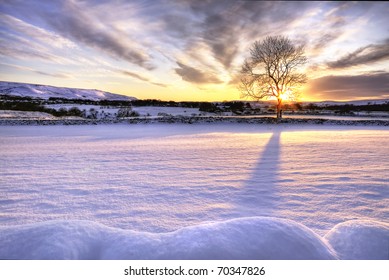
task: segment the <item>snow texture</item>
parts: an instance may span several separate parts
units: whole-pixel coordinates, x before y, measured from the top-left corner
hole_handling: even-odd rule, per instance
[[[389,260],[389,224],[370,221],[356,221],[349,221],[335,226],[329,233],[325,235],[325,238],[338,253],[341,259],[364,260]]]
[[[389,132],[388,127],[276,126],[239,124],[187,125],[170,124],[132,125],[119,125],[90,126],[0,126],[0,258],[53,259],[68,259],[188,258],[326,259],[330,258],[353,259],[388,259],[387,245],[389,212],[388,146]]]
[[[307,228],[294,222],[282,219],[257,217],[255,218],[243,218],[221,222],[189,227],[165,234],[154,234],[109,228],[96,223],[85,221],[74,221],[48,222],[22,226],[0,228],[0,259],[7,259],[328,259],[336,259],[336,255],[332,250],[320,237]]]
[[[111,228],[91,221],[52,221],[19,226],[0,227],[0,259],[136,259],[141,260],[154,259],[165,259],[169,260],[178,259],[225,259],[314,260],[343,259],[384,260],[389,258],[389,228],[388,224],[369,221],[349,221],[335,226],[323,239],[306,227],[290,220],[266,217],[252,217],[235,219],[222,222],[211,223],[188,227],[169,233],[147,233]]]

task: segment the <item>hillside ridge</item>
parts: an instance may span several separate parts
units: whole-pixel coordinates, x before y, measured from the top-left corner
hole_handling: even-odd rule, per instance
[[[91,100],[95,101],[104,100],[121,100],[125,101],[136,100],[137,98],[108,92],[95,89],[83,89],[77,88],[59,87],[47,85],[34,84],[13,82],[8,82],[0,81],[0,95],[4,95],[24,97],[38,98],[43,99],[55,98],[72,99]]]

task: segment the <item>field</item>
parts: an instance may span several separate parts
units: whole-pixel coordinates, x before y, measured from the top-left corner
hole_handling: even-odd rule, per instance
[[[283,125],[218,124],[214,125],[200,124],[190,125],[170,124],[118,125],[80,126],[3,126],[0,130],[0,209],[0,258],[117,258],[122,259],[135,258],[230,258],[299,259],[353,258],[372,259],[388,258],[388,252],[389,190],[388,165],[389,129],[384,127],[291,126]],[[296,243],[306,245],[303,249],[295,248]],[[238,242],[246,239],[252,241],[245,245]],[[42,241],[42,234],[50,238]],[[153,249],[159,243],[158,253]],[[216,246],[211,253],[210,244]],[[211,242],[218,239],[218,246]]]

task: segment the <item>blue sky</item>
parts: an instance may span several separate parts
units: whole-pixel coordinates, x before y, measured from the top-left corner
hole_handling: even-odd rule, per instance
[[[297,44],[304,44],[309,63],[304,68],[310,80],[302,90],[301,100],[345,100],[375,98],[389,98],[389,6],[389,2],[296,2],[232,1],[227,0],[201,1],[190,0],[132,1],[117,0],[111,1],[97,0],[37,1],[1,0],[0,5],[0,80],[82,88],[93,88],[143,98],[154,98],[164,100],[199,100],[218,101],[239,99],[238,74],[244,60],[249,54],[249,49],[254,41],[261,40],[270,35],[285,35]]]

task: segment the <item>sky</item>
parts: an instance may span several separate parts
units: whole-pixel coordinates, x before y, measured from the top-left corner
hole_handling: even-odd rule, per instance
[[[241,99],[239,88],[239,72],[252,44],[269,36],[288,36],[295,45],[304,44],[308,62],[302,71],[310,78],[301,90],[300,101],[381,99],[389,97],[389,2],[307,2],[208,0],[126,0],[65,0],[61,1],[43,0],[0,0],[0,80],[68,87],[97,89],[139,98],[181,101],[220,101]]]

